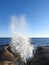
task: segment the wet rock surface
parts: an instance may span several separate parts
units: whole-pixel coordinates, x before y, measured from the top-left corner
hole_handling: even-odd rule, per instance
[[[20,55],[18,54],[11,53],[13,52],[10,50],[10,46],[8,45],[6,45],[1,48],[0,49],[0,65],[49,65],[49,46],[41,46],[43,47],[40,46],[37,48],[36,53],[35,53],[33,58],[28,61],[28,59],[26,63],[21,61]]]
[[[3,48],[0,48],[0,65],[25,65],[27,63],[22,62],[19,54],[14,54],[11,50],[9,45],[4,45],[6,46],[0,46]]]
[[[49,65],[49,49],[48,51],[49,47],[49,46],[44,46],[42,47],[38,47],[33,59],[32,60],[30,64],[31,65]]]

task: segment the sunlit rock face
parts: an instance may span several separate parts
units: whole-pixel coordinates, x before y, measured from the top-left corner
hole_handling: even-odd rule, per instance
[[[19,53],[20,56],[22,61],[26,62],[27,59],[28,61],[28,59],[33,57],[33,53],[34,47],[32,44],[30,44],[29,38],[28,38],[17,32],[18,33],[15,33],[11,39],[11,44],[10,44],[12,52],[16,54],[17,53]]]

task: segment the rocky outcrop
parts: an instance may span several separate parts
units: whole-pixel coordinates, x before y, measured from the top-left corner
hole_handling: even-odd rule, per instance
[[[38,47],[33,59],[32,60],[30,63],[30,65],[49,65],[49,46],[45,46],[41,47]]]
[[[19,54],[14,54],[11,50],[9,45],[6,45],[6,47],[5,45],[1,51],[0,56],[0,65],[18,65],[16,64],[20,65],[24,65],[26,64],[22,62]]]
[[[0,65],[49,65],[49,46],[41,46],[43,47],[40,46],[37,48],[36,53],[35,53],[33,58],[28,61],[28,59],[26,63],[22,62],[21,59],[20,55],[18,54],[14,54],[11,50],[9,45],[5,45],[7,46],[4,46],[3,50],[1,50],[0,55]]]
[[[5,46],[7,45],[3,46],[2,50],[0,52],[0,65],[15,65],[14,60],[14,55],[6,49],[10,47],[9,45]]]

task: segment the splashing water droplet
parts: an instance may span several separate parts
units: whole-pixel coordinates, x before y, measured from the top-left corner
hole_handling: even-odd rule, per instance
[[[21,58],[22,61],[26,62],[26,60],[27,60],[32,57],[33,57],[33,53],[34,47],[31,43],[30,45],[29,38],[26,37],[22,35],[18,32],[14,34],[11,41],[11,49],[15,54],[18,53],[20,54]]]

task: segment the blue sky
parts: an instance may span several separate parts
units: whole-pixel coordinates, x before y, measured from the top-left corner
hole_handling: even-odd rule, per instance
[[[11,35],[9,30],[10,22],[11,22],[10,19],[11,16],[15,16],[18,17],[22,15],[25,15],[25,17],[27,21],[28,27],[26,32],[25,33],[27,36],[32,37],[49,37],[49,0],[0,0],[0,37],[10,37],[10,35]]]

